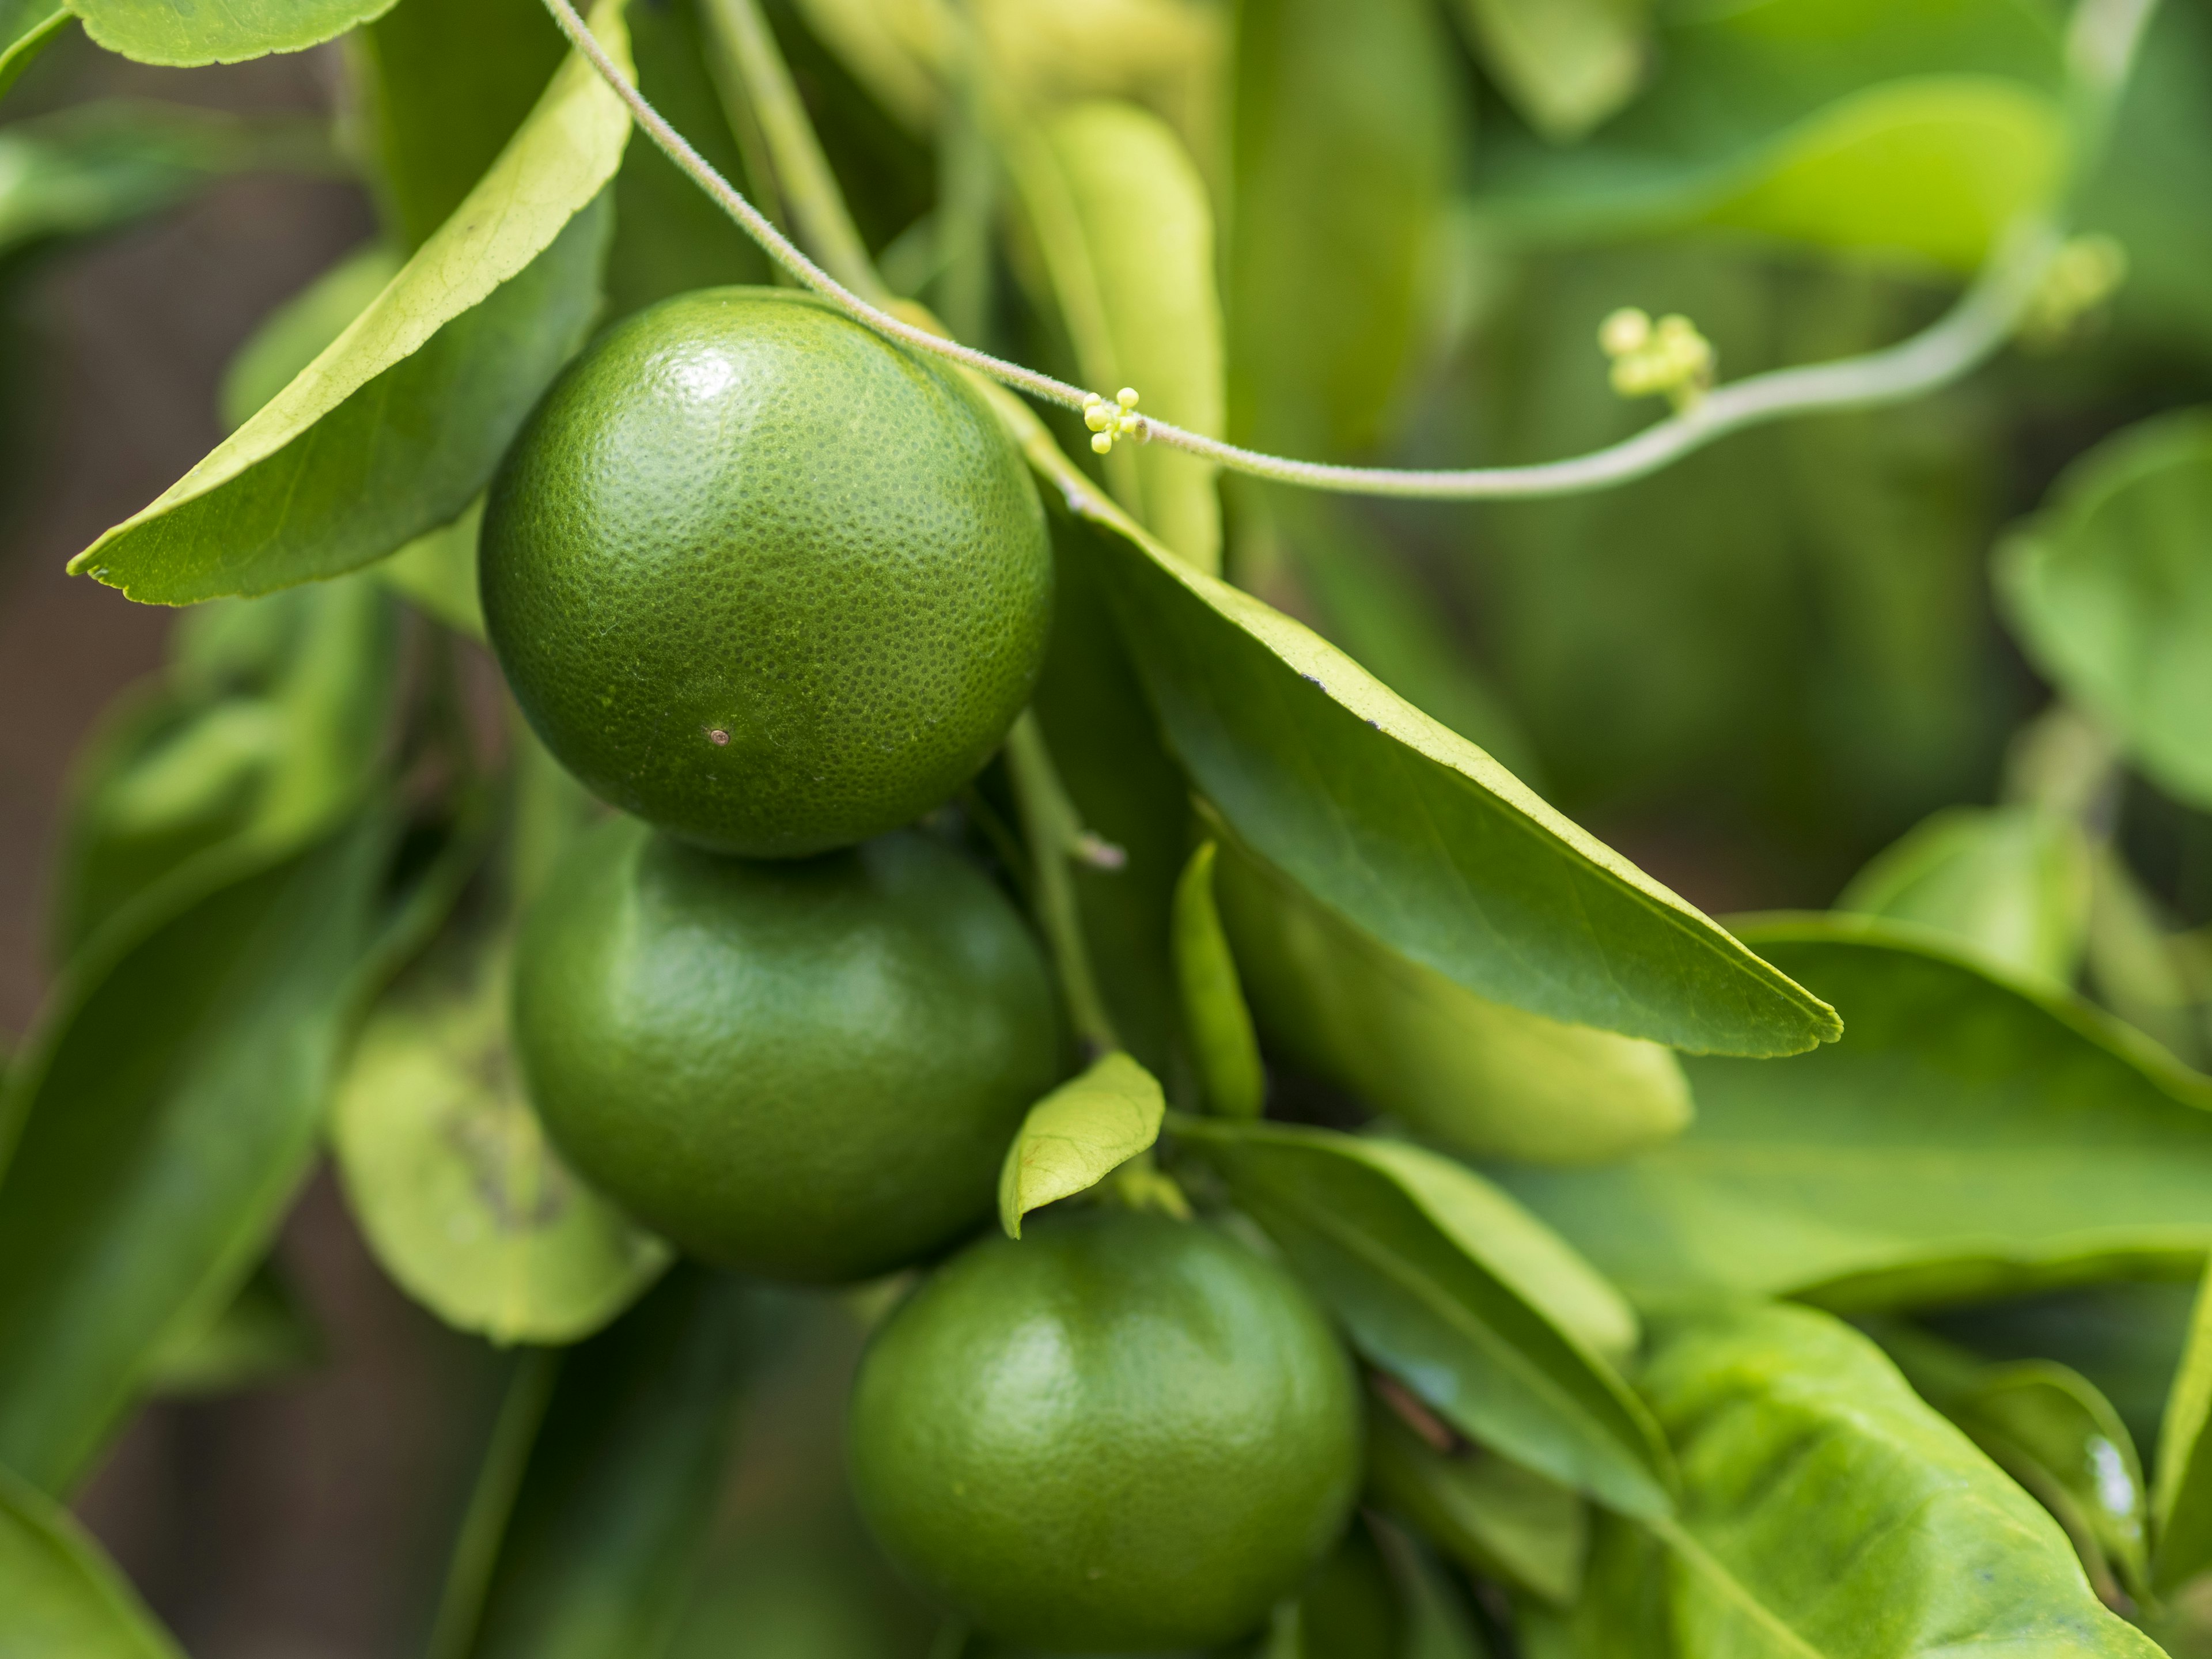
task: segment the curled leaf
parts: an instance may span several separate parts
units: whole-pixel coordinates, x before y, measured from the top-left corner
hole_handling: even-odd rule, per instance
[[[1124,1053],[1106,1054],[1081,1074],[1033,1104],[1006,1155],[1000,1174],[999,1201],[1000,1222],[1009,1237],[1019,1239],[1023,1218],[1032,1210],[1087,1189],[1156,1142],[1166,1107],[1161,1087],[1151,1073]]]

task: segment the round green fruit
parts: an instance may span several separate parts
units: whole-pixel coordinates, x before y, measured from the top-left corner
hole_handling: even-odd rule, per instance
[[[602,798],[690,842],[753,857],[797,857],[851,844],[913,820],[953,793],[990,756],[1030,695],[1048,641],[1054,573],[1042,509],[1023,460],[978,398],[949,373],[887,343],[817,301],[784,289],[720,289],[681,295],[629,318],[594,343],[558,380],[525,426],[491,489],[480,543],[482,599],[489,636],[520,707],[557,759]]]
[[[1027,1108],[1057,1081],[1060,1055],[1056,1013],[1041,953],[1016,909],[975,867],[939,842],[908,831],[805,862],[750,862],[705,853],[617,819],[585,836],[556,871],[526,922],[515,951],[514,1039],[528,1091],[555,1143],[580,1176],[692,1255],[769,1277],[825,1284],[872,1276],[940,1250],[991,1213],[999,1166]]]
[[[1212,1228],[1114,1208],[1036,1219],[1020,1242],[992,1237],[943,1266],[878,1329],[858,1371],[849,1430],[849,1461],[860,1510],[885,1550],[909,1575],[995,1637],[1043,1651],[1103,1653],[1210,1647],[1246,1633],[1322,1559],[1344,1527],[1360,1475],[1362,1424],[1351,1365],[1321,1311],[1287,1273]]]

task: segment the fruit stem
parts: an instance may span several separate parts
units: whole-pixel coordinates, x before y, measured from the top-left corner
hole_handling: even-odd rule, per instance
[[[1122,1047],[1104,1004],[1089,956],[1070,861],[1085,832],[1078,811],[1064,791],[1034,713],[1024,710],[1009,733],[1005,753],[1033,866],[1033,909],[1054,957],[1071,1024],[1088,1053],[1095,1056]]]
[[[1957,380],[1997,353],[2030,313],[2065,237],[2049,216],[2026,214],[1998,241],[1973,286],[1942,319],[1898,344],[1851,358],[1757,374],[1716,389],[1689,407],[1621,442],[1576,458],[1526,466],[1434,471],[1344,466],[1294,460],[1236,447],[1146,416],[1130,434],[1139,441],[1166,443],[1225,467],[1273,481],[1334,492],[1415,499],[1529,499],[1582,494],[1644,477],[1726,434],[1771,421],[1830,410],[1879,407],[1917,397]],[[597,41],[570,0],[544,0],[555,21],[672,161],[732,216],[791,276],[864,326],[915,349],[950,360],[1045,401],[1079,411],[1096,393],[930,332],[876,306],[816,264],[720,175],[630,83]],[[2084,154],[2076,160],[2077,176],[2090,171],[2131,69],[2155,0],[2080,0],[2070,69]]]

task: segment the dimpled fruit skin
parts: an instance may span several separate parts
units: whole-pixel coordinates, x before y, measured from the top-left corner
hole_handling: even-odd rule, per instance
[[[614,820],[584,836],[559,866],[526,920],[516,951],[513,1034],[526,1085],[551,1137],[579,1174],[692,1255],[769,1277],[824,1284],[875,1275],[939,1250],[982,1224],[992,1210],[999,1164],[1029,1105],[1053,1086],[1060,1072],[1057,1018],[1042,957],[1018,912],[978,871],[941,842],[907,831],[806,862],[748,862],[698,851],[629,820]]]
[[[774,289],[719,289],[677,296],[622,322],[566,371],[531,418],[493,483],[481,539],[481,588],[489,636],[529,721],[566,768],[605,799],[697,844],[757,857],[797,857],[849,844],[911,821],[953,793],[987,760],[1030,694],[1049,631],[1053,568],[1042,509],[1023,461],[982,404],[955,379],[805,296]]]
[[[876,1332],[857,1375],[848,1443],[861,1510],[887,1553],[913,1577],[994,1636],[1051,1652],[1131,1652],[1214,1646],[1252,1630],[1325,1553],[1344,1527],[1360,1473],[1362,1427],[1351,1365],[1321,1313],[1285,1272],[1209,1227],[1112,1208],[1035,1218],[1018,1243],[996,1236],[970,1247],[937,1272]]]

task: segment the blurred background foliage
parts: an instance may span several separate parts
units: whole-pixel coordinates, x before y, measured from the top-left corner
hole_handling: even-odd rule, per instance
[[[1899,410],[1808,419],[1736,435],[1641,483],[1559,501],[1417,506],[1304,495],[1127,447],[1098,462],[1059,414],[1062,443],[1175,547],[1319,628],[1419,707],[1486,747],[1559,807],[1711,911],[1842,904],[1948,929],[2017,973],[2075,983],[2194,1064],[2212,1047],[2212,786],[2185,687],[2164,701],[2111,665],[2160,650],[2160,620],[2106,593],[2092,551],[2126,514],[2178,610],[2203,604],[2212,439],[2187,410],[2212,395],[2212,4],[2166,0],[2095,167],[2076,169],[2062,10],[2042,0],[781,0],[766,11],[869,251],[896,289],[927,301],[964,338],[1090,384],[1140,386],[1148,411],[1301,458],[1443,467],[1541,461],[1611,443],[1654,418],[1608,388],[1595,330],[1617,306],[1687,314],[1716,345],[1723,378],[1871,349],[1937,316],[2020,213],[2051,198],[2125,251],[2126,281],[1960,386]],[[55,453],[37,390],[51,383],[28,302],[94,249],[246,174],[360,182],[379,228],[250,343],[230,373],[221,420],[235,426],[330,337],[459,202],[534,101],[561,49],[535,0],[408,0],[316,60],[328,111],[258,108],[215,71],[197,105],[158,100],[167,82],[112,75],[74,30],[33,51],[31,5],[1,1],[0,194],[0,580],[76,550],[29,541],[22,526]],[[561,1366],[409,1326],[426,1386],[414,1462],[352,1478],[399,1480],[519,1409],[545,1413],[524,1480],[595,1492],[625,1470],[562,1464],[558,1425],[596,1389],[635,1413],[632,1487],[605,1486],[606,1512],[712,1564],[688,1602],[671,1577],[658,1617],[682,1659],[950,1654],[934,1622],[884,1575],[843,1498],[837,1424],[860,1325],[841,1304],[732,1307],[723,1346],[687,1358],[695,1393],[662,1401],[626,1370],[675,1298],[712,1295],[679,1272]],[[109,717],[74,796],[47,902],[51,968],[156,871],[344,787],[289,768],[288,731],[349,732],[393,647],[356,582],[270,602],[259,637],[208,616],[175,635],[169,665]],[[441,1578],[500,1471],[415,1484],[403,1524],[408,1593],[355,1651],[530,1652],[568,1541],[534,1535]],[[1932,1321],[1929,1329],[1987,1360],[2063,1360],[2092,1379],[2148,1448],[2188,1310],[2184,1291],[2124,1285],[1996,1303]],[[355,1360],[392,1307],[325,1270],[335,1218],[325,1188],[279,1258],[321,1270],[322,1306],[272,1268],[207,1339],[163,1365],[167,1389],[191,1395]],[[694,286],[769,279],[759,252],[647,143],[632,142],[616,184],[603,321]],[[632,0],[629,19],[646,93],[781,222],[789,217],[707,0]],[[189,1589],[191,1499],[157,1499],[129,1447],[87,1510],[182,1635],[254,1626]],[[1431,1613],[1402,1651],[1469,1652],[1503,1605],[1439,1613],[1407,1540],[1386,1537],[1329,1579],[1305,1651],[1376,1654],[1376,1571]],[[755,1389],[727,1482],[653,1462],[653,1429],[679,1410],[724,1413],[740,1374]],[[469,603],[430,550],[388,580],[465,630]],[[1091,821],[1121,842],[1114,788],[1062,762]],[[134,1502],[167,1504],[167,1534],[119,1521]]]

